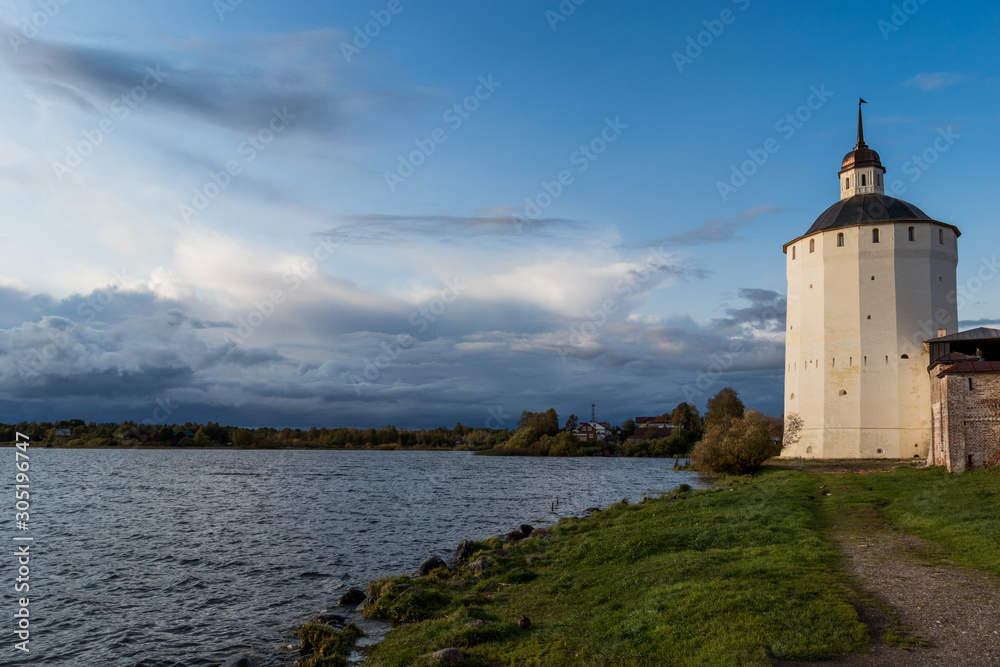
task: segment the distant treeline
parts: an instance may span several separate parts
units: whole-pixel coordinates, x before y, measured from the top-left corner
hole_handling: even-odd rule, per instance
[[[611,426],[601,440],[582,441],[572,433],[579,424],[576,415],[571,415],[560,429],[558,415],[554,407],[542,412],[523,411],[514,432],[491,447],[480,450],[480,454],[494,456],[559,456],[563,457],[594,456],[651,457],[672,457],[685,456],[700,437],[701,420],[696,410],[684,403],[673,411],[679,414],[683,413],[674,424],[681,427],[669,436],[644,439],[633,437],[636,427],[634,420],[627,420],[621,427]],[[669,421],[672,415],[668,413],[659,418]]]
[[[392,425],[368,429],[312,427],[308,430],[264,427],[252,429],[220,425],[216,422],[172,424],[100,423],[71,420],[56,422],[22,422],[15,424],[0,424],[0,443],[13,443],[16,433],[27,435],[32,442],[59,447],[221,447],[273,449],[296,448],[334,449],[441,450],[474,451],[488,455],[537,456],[596,456],[673,457],[686,455],[702,437],[707,428],[742,418],[745,408],[734,389],[726,386],[707,402],[704,419],[694,405],[684,402],[657,418],[675,425],[669,436],[651,437],[637,430],[636,420],[628,419],[620,426],[607,426],[601,440],[582,441],[572,432],[580,425],[576,415],[570,415],[562,426],[554,407],[542,412],[523,411],[513,430],[466,427],[459,422],[453,427],[413,430],[402,430]]]
[[[0,424],[0,442],[14,442],[16,433],[28,436],[32,442],[61,447],[200,447],[273,448],[390,449],[459,449],[466,450],[492,448],[510,436],[508,430],[476,429],[458,423],[452,428],[443,427],[417,430],[400,430],[391,425],[378,429],[335,428],[281,429],[264,427],[251,429],[220,425],[214,421],[203,424],[189,422],[171,425],[139,424],[130,421],[122,423],[98,423],[79,420],[68,420],[57,422],[22,422],[15,424]]]

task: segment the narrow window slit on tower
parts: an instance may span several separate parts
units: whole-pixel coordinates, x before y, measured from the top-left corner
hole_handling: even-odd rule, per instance
[[[879,243],[879,230],[880,229],[876,228],[872,230],[872,242],[875,243]]]
[[[839,233],[837,237],[837,246],[839,247],[843,247],[844,245],[844,235],[843,233]]]
[[[911,226],[908,230],[908,240],[912,243],[915,239],[915,228]]]

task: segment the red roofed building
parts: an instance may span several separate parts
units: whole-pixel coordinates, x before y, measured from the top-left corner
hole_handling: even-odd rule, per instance
[[[584,442],[604,441],[611,429],[610,424],[605,422],[589,421],[578,425],[577,428],[573,429],[572,434],[578,439]]]
[[[635,417],[636,426],[635,430],[629,440],[633,442],[646,439],[666,438],[672,435],[676,426],[667,420],[656,417]]]

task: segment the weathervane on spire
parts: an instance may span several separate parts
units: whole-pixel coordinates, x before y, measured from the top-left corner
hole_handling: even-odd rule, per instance
[[[863,98],[859,98],[859,105],[858,128],[858,139],[857,146],[861,147],[865,146],[863,132],[862,113],[861,109],[861,105],[867,103]]]

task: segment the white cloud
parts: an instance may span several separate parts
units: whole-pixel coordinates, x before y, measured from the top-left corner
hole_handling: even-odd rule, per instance
[[[965,75],[953,72],[935,72],[933,73],[920,73],[905,81],[902,85],[907,86],[916,87],[923,91],[934,91],[943,89],[959,83],[967,78]]]

